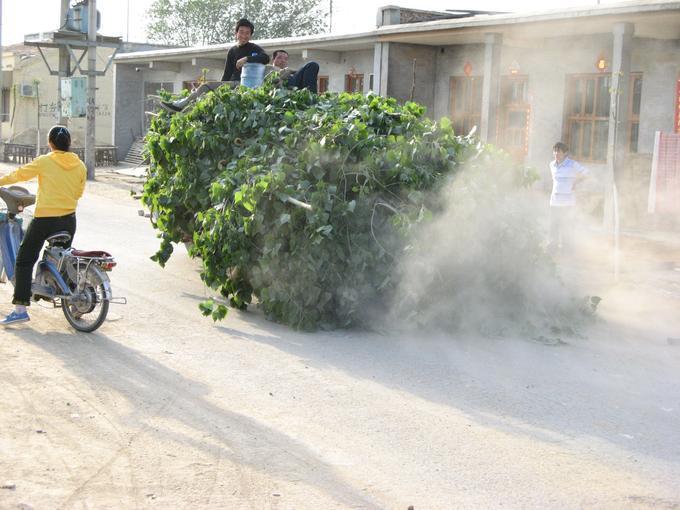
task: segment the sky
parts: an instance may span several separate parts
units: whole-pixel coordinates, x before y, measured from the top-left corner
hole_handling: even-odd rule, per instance
[[[589,5],[600,3],[615,3],[610,0],[523,0],[333,0],[320,0],[333,4],[333,31],[339,33],[360,32],[370,30],[375,27],[377,8],[382,5],[400,5],[406,7],[441,10],[450,9],[498,10],[507,11],[530,11]],[[2,44],[7,45],[22,42],[25,34],[35,33],[55,30],[59,24],[60,0],[0,0],[2,11]],[[147,40],[145,32],[146,11],[154,0],[97,0],[97,9],[101,12],[102,23],[99,34],[110,36],[118,36],[133,42],[143,42]]]

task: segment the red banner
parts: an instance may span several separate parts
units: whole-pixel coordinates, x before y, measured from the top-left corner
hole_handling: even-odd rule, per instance
[[[655,145],[652,163],[652,173],[650,181],[650,190],[648,206],[648,212],[680,214],[680,134],[656,132]]]
[[[674,133],[680,133],[680,79],[678,79],[676,85],[675,111],[675,116]]]

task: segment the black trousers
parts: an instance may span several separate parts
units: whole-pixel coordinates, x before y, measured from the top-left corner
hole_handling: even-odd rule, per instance
[[[288,87],[306,88],[312,92],[317,94],[317,80],[319,69],[319,65],[315,62],[309,62],[288,78]]]
[[[48,236],[60,231],[68,231],[73,239],[76,229],[76,217],[75,212],[67,215],[58,217],[45,217],[33,218],[22,241],[17,255],[15,271],[15,284],[13,304],[29,306],[30,304],[33,268]]]

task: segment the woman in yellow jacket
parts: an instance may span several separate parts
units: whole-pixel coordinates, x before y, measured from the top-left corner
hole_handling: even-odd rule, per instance
[[[27,230],[17,255],[15,273],[15,287],[13,301],[15,308],[0,324],[7,325],[30,320],[26,307],[30,305],[33,268],[48,236],[60,231],[67,231],[73,236],[76,230],[76,217],[75,212],[78,200],[83,194],[86,178],[86,167],[76,154],[70,152],[71,136],[67,128],[60,126],[53,126],[48,133],[48,144],[52,152],[39,157],[6,176],[0,178],[0,185],[11,184],[32,179],[37,176],[38,186],[34,217]]]

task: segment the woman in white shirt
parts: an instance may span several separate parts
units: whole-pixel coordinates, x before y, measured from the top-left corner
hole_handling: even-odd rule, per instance
[[[574,192],[575,185],[586,177],[588,173],[587,169],[574,160],[568,157],[568,146],[562,142],[557,142],[553,147],[554,160],[550,162],[550,168],[552,179],[552,191],[550,199],[550,223],[549,250],[555,252],[565,247],[565,231],[569,228],[567,224],[573,222],[573,210],[576,203]]]

